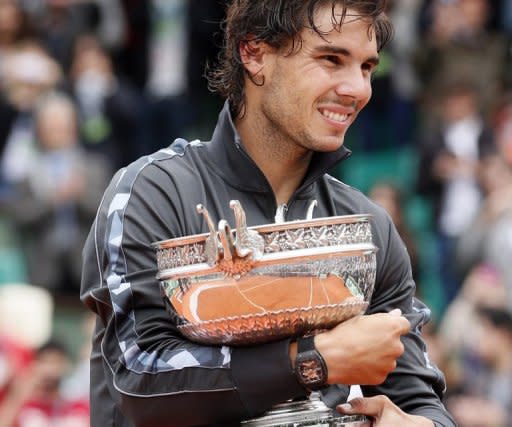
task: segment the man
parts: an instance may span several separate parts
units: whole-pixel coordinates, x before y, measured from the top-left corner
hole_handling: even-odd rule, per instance
[[[451,426],[455,425],[439,400],[445,384],[442,374],[429,363],[419,329],[428,316],[428,310],[413,301],[414,288],[407,253],[388,216],[362,194],[326,175],[326,171],[349,155],[343,144],[345,132],[371,96],[370,78],[378,62],[378,51],[390,34],[390,27],[383,13],[384,1],[237,0],[228,8],[225,58],[219,69],[213,73],[211,84],[229,98],[210,143],[175,141],[170,147],[138,161],[116,175],[104,198],[84,252],[83,301],[99,315],[92,354],[92,425],[121,427],[218,426],[238,425],[240,420],[253,417],[288,399],[305,397],[309,392],[298,372],[294,372],[298,344],[290,339],[247,347],[209,347],[190,342],[182,336],[166,310],[155,276],[157,269],[151,242],[208,231],[195,206],[201,202],[215,219],[233,220],[228,200],[238,199],[246,211],[248,225],[274,222],[277,216],[287,220],[303,218],[311,198],[320,204],[315,212],[318,217],[364,212],[373,214],[374,243],[379,247],[376,288],[367,315],[355,317],[313,338],[318,356],[326,365],[315,385],[332,406],[346,401],[348,384],[361,384],[365,395],[338,409],[344,413],[363,413],[375,417],[375,426]]]

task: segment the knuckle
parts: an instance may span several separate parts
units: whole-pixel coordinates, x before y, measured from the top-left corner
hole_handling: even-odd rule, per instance
[[[356,397],[352,399],[351,398],[350,403],[354,409],[355,408],[357,410],[359,408],[363,405],[363,399],[360,397]]]
[[[390,354],[393,359],[395,359],[399,357],[404,353],[405,349],[405,348],[402,342],[401,341],[397,341],[390,349]]]
[[[389,362],[389,363],[386,367],[386,375],[391,372],[396,368],[397,364],[395,359],[394,359]]]
[[[378,385],[383,383],[386,379],[388,375],[388,372],[380,374],[377,378],[377,382],[374,384]]]
[[[401,342],[400,342],[398,347],[399,355],[400,357],[405,351],[405,347],[403,343]]]
[[[377,395],[376,398],[381,406],[386,406],[390,403],[391,403],[390,399],[387,396],[383,395]]]

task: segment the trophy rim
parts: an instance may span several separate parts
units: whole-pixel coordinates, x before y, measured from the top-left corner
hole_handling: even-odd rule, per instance
[[[323,217],[318,218],[287,221],[280,223],[271,223],[247,227],[247,230],[253,230],[261,233],[266,234],[278,231],[285,231],[299,228],[316,227],[320,227],[330,225],[347,224],[368,222],[374,215],[369,214],[351,214],[347,215],[343,215]],[[180,246],[203,242],[211,235],[208,231],[204,233],[196,234],[172,238],[157,241],[151,243],[152,248],[160,250],[172,248]]]
[[[253,262],[252,270],[260,267],[286,263],[297,263],[303,261],[340,257],[362,256],[378,252],[377,247],[372,243],[362,243],[358,244],[347,244],[290,250],[269,254],[265,254]],[[194,264],[158,270],[157,277],[158,280],[170,280],[180,278],[192,277],[202,275],[214,274],[221,271],[218,265],[210,265],[205,262]]]

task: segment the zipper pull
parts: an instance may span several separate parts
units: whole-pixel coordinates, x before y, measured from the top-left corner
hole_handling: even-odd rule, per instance
[[[285,217],[288,210],[288,204],[284,203],[279,205],[278,204],[275,216],[275,223],[280,224],[278,223],[283,223],[287,220],[286,219]]]

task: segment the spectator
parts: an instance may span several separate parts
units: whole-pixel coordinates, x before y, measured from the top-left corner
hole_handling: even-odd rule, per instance
[[[417,243],[407,223],[404,212],[405,208],[402,194],[399,188],[393,184],[385,182],[378,182],[369,190],[369,197],[384,208],[387,211],[396,227],[398,232],[406,247],[410,256],[413,276],[417,282],[418,279],[417,274],[419,271],[419,260],[418,256]]]
[[[187,0],[151,0],[151,26],[149,44],[149,63],[147,84],[145,88],[148,102],[145,117],[147,133],[146,140],[145,154],[158,150],[177,135],[184,135],[192,123],[192,103],[187,95],[188,83],[187,74],[188,36],[187,23]]]
[[[14,50],[17,43],[21,40],[25,38],[30,34],[27,15],[24,12],[19,2],[15,0],[0,0],[0,61],[5,58],[3,57]]]
[[[445,293],[445,304],[449,303],[457,293],[461,280],[453,266],[454,248],[456,241],[467,228],[478,212],[482,200],[477,175],[478,165],[481,157],[494,149],[494,141],[491,132],[480,111],[477,96],[473,85],[463,81],[455,82],[446,85],[443,97],[439,98],[441,111],[435,128],[430,130],[420,137],[420,160],[418,176],[418,190],[434,203],[438,239],[442,282]]]
[[[59,94],[51,94],[38,103],[35,114],[35,124],[37,131],[37,151],[26,177],[16,185],[13,199],[6,207],[22,236],[22,244],[26,255],[30,282],[56,292],[77,292],[81,273],[81,249],[106,183],[110,177],[110,171],[103,158],[91,153],[86,153],[81,147],[78,137],[75,107],[69,99]]]
[[[496,269],[486,264],[476,264],[464,279],[460,292],[448,307],[438,327],[438,335],[441,345],[442,361],[440,365],[445,367],[445,372],[447,376],[447,382],[454,387],[461,382],[461,376],[464,375],[462,363],[464,356],[472,346],[475,339],[474,334],[467,331],[476,331],[480,322],[477,312],[477,307],[486,307],[500,309],[506,308],[507,292],[502,277]]]
[[[483,263],[491,265],[503,276],[508,292],[505,300],[509,300],[509,307],[512,311],[512,266],[510,261],[512,252],[512,165],[508,164],[500,154],[496,153],[485,157],[482,161],[479,171],[480,181],[485,197],[477,216],[465,231],[461,234],[456,247],[455,262],[464,275],[474,264]]]
[[[93,33],[98,37],[111,49],[117,49],[122,41],[125,28],[125,23],[121,5],[119,0],[47,0],[43,2],[37,2],[31,10],[32,18],[36,25],[40,40],[63,69],[68,72],[75,43],[82,34]]]
[[[470,351],[467,356],[459,391],[447,400],[447,405],[461,427],[512,427],[512,316],[508,310],[498,308],[480,307],[476,310],[479,318],[478,328],[472,330],[473,338]]]
[[[414,55],[417,48],[419,36],[418,17],[421,5],[421,0],[396,0],[388,2],[389,13],[395,25],[395,34],[389,45],[381,52],[379,66],[372,83],[374,94],[367,107],[361,113],[355,125],[357,144],[367,151],[376,151],[386,147],[394,149],[402,148],[410,144],[413,138],[416,124],[416,98],[418,94],[419,85],[413,63]]]
[[[72,361],[65,348],[60,342],[52,340],[44,344],[37,350],[33,361],[26,370],[18,375],[10,388],[6,397],[0,406],[0,417],[3,427],[34,427],[47,426],[72,427],[85,427],[89,426],[88,406],[80,402],[70,401],[60,393],[61,382],[65,379],[72,365]]]
[[[422,42],[418,47],[416,58],[416,68],[422,87],[423,98],[422,103],[424,119],[428,126],[439,105],[438,101],[443,93],[447,79],[458,79],[470,82],[474,86],[478,95],[477,104],[482,106],[487,115],[495,100],[503,89],[508,58],[509,43],[502,34],[488,30],[488,23],[491,16],[494,2],[487,0],[432,0],[429,9],[431,22]]]
[[[141,98],[134,88],[124,79],[115,75],[111,58],[108,53],[93,35],[84,35],[79,38],[75,47],[70,72],[70,88],[78,106],[80,131],[83,143],[88,150],[99,152],[107,156],[114,170],[126,165],[142,154],[141,139]]]
[[[503,157],[508,164],[512,166],[512,93],[507,93],[502,96],[500,101],[496,104],[496,110],[494,114],[494,128],[496,136],[496,144]]]
[[[62,72],[58,65],[36,41],[25,41],[0,64],[3,82],[3,95],[0,99],[0,129],[1,169],[3,177],[9,183],[19,181],[26,176],[34,150],[33,108],[41,96],[54,89],[61,80]]]

